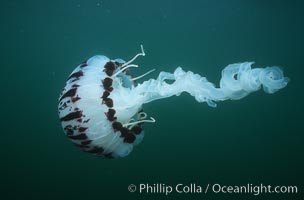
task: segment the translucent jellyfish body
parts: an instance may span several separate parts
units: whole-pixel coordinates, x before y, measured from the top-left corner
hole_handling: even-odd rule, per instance
[[[281,69],[277,67],[256,68],[252,70],[251,66],[254,62],[248,62],[232,64],[223,69],[219,88],[216,87],[204,77],[190,71],[186,72],[182,68],[178,67],[173,73],[161,72],[157,79],[151,79],[138,84],[133,83],[137,79],[142,78],[145,74],[137,78],[133,78],[130,73],[130,67],[139,67],[131,63],[139,56],[144,56],[145,54],[142,47],[142,52],[138,54],[130,61],[126,62],[121,59],[116,59],[112,60],[105,56],[101,55],[94,56],[77,67],[68,78],[60,96],[58,110],[63,129],[67,136],[76,146],[80,147],[83,151],[107,158],[114,158],[127,156],[132,150],[134,145],[140,143],[144,135],[142,124],[146,122],[155,122],[154,118],[147,118],[147,114],[143,110],[142,106],[147,103],[156,100],[187,92],[199,102],[206,102],[209,106],[216,107],[216,102],[230,99],[235,100],[240,99],[255,91],[259,90],[262,86],[266,93],[273,93],[285,87],[288,82],[288,78],[284,77]],[[171,80],[169,84],[167,80]]]

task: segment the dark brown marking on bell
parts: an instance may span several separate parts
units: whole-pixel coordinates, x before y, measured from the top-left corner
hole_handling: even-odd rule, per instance
[[[80,122],[81,123],[82,122],[82,118],[80,118],[76,120],[78,121],[76,122]]]
[[[60,111],[65,109],[67,107],[67,103],[65,101],[59,108]]]
[[[112,122],[116,120],[117,118],[118,117],[111,116],[107,116],[108,120]]]
[[[111,92],[113,91],[113,87],[108,87],[110,88],[105,88],[106,91]]]
[[[109,121],[113,121],[118,118],[115,117],[114,116],[116,112],[114,109],[109,109],[107,113],[105,113]]]
[[[94,148],[90,150],[86,150],[86,152],[91,153],[96,153],[100,154],[103,153],[104,149],[101,147],[95,147],[97,146],[93,147]]]
[[[115,110],[110,108],[107,113],[109,115],[114,116],[116,112]]]
[[[68,129],[64,131],[67,133],[65,134],[69,135],[73,135],[74,132],[72,131],[74,130]]]
[[[85,120],[84,119],[83,123],[87,123],[91,120],[89,119]]]
[[[124,138],[124,142],[127,143],[133,143],[134,142],[136,138],[134,134],[127,134]]]
[[[75,96],[77,89],[78,88],[72,88],[69,90],[60,97],[59,101],[63,101],[61,100],[67,97],[71,97]]]
[[[65,131],[67,135],[73,135],[74,131],[73,132],[73,127],[70,125],[68,125],[64,127],[64,131]]]
[[[64,129],[69,128],[73,128],[73,126],[72,125],[68,125],[64,127]]]
[[[115,60],[115,64],[119,67],[120,67],[125,63],[120,63],[116,61]]]
[[[82,70],[78,71],[70,75],[67,80],[70,80],[71,78],[75,78],[76,80],[80,78],[79,77],[83,76],[83,72],[81,71]]]
[[[135,126],[131,128],[131,131],[135,134],[137,135],[141,133],[142,132],[142,128],[138,126]]]
[[[84,132],[88,127],[79,127],[78,131],[80,132]]]
[[[82,99],[78,96],[72,98],[72,102],[74,103],[79,100]]]
[[[104,154],[102,155],[106,158],[112,159],[113,158],[112,153],[106,153],[108,154]]]
[[[116,121],[117,122],[113,122],[112,125],[113,129],[116,131],[120,131],[123,127],[121,123]]]
[[[74,111],[76,111],[80,110],[77,106],[76,108],[75,106]]]
[[[122,127],[120,130],[121,133],[121,137],[126,137],[130,132],[130,130],[125,127]]]
[[[91,143],[93,141],[91,140],[84,140],[86,141],[82,141],[81,144],[83,145],[87,145]]]
[[[83,133],[76,135],[69,135],[67,136],[71,139],[78,140],[83,140],[87,139],[87,135]]]
[[[104,98],[102,102],[103,103],[107,105],[107,106],[111,108],[112,106],[113,108],[113,100],[110,98]]]
[[[114,71],[110,70],[105,70],[105,72],[108,76],[112,76]]]
[[[110,92],[108,91],[104,91],[102,97],[100,98],[107,98],[110,94]]]
[[[87,66],[88,66],[87,61],[85,61],[79,65],[81,66],[79,67],[83,68]]]
[[[114,71],[116,68],[116,66],[114,62],[109,61],[109,62],[106,63],[104,67],[106,70]]]
[[[73,84],[72,87],[79,87],[81,85],[75,84]]]
[[[70,113],[60,119],[62,121],[68,121],[80,118],[81,116],[82,118],[82,111],[76,111],[71,113]]]
[[[114,72],[118,66],[116,65],[117,64],[111,61],[110,61],[106,63],[104,67],[106,69],[104,70],[105,72],[108,76],[112,76]]]
[[[112,86],[113,80],[114,79],[112,79],[108,77],[106,78],[102,81],[104,88],[108,88]]]

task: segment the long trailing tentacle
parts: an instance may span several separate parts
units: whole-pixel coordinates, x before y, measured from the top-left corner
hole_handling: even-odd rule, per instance
[[[283,75],[283,71],[277,67],[258,68],[252,69],[251,66],[254,62],[246,62],[244,63],[230,64],[223,70],[219,88],[217,88],[210,82],[206,78],[194,73],[190,71],[186,72],[179,67],[175,70],[173,74],[166,72],[161,72],[157,80],[151,79],[140,84],[135,88],[134,92],[142,102],[144,104],[155,100],[169,97],[174,95],[178,95],[183,92],[186,92],[195,97],[198,102],[207,102],[209,106],[216,107],[215,101],[223,101],[229,99],[235,100],[240,99],[255,91],[259,90],[262,86],[266,93],[273,93],[285,87],[288,83],[289,79]],[[169,84],[164,80],[174,80],[174,83]]]

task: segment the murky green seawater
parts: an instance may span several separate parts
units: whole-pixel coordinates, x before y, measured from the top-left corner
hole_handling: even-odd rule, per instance
[[[193,0],[183,1],[97,0],[93,1],[75,0],[71,1],[5,0],[1,6],[1,37],[2,72],[1,80],[2,84],[1,101],[2,108],[1,169],[1,183],[0,188],[2,199],[123,199],[156,199],[165,198],[164,194],[150,194],[128,193],[128,184],[159,183],[170,185],[195,183],[201,185],[220,183],[224,185],[266,184],[277,185],[297,185],[299,190],[303,194],[304,145],[303,86],[303,34],[304,4],[300,1],[226,1],[198,1]],[[57,114],[57,99],[65,81],[70,72],[82,61],[96,54],[104,54],[111,58],[119,57],[127,60],[138,52],[140,44],[144,44],[147,56],[136,61],[141,67],[133,71],[136,76],[156,67],[156,71],[146,78],[156,77],[161,70],[172,72],[178,66],[199,73],[218,85],[221,69],[232,62],[255,61],[255,66],[279,65],[291,80],[287,88],[273,95],[269,95],[259,91],[239,101],[226,101],[218,104],[216,109],[198,103],[191,97],[185,94],[146,105],[144,110],[156,119],[158,123],[145,125],[146,135],[142,143],[126,158],[111,160],[102,159],[82,152],[71,144],[63,133]],[[231,199],[235,197],[246,199],[254,195],[175,194],[166,197],[177,199]],[[300,195],[286,195],[261,195],[266,199],[299,199]]]

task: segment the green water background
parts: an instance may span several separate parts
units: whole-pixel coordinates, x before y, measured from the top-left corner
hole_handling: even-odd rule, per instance
[[[299,190],[303,195],[304,146],[303,93],[303,34],[303,1],[258,1],[248,0],[214,1],[208,0],[166,1],[114,0],[93,1],[75,0],[71,1],[3,0],[1,4],[1,81],[2,85],[1,98],[1,183],[0,188],[2,199],[158,199],[163,198],[186,199],[235,199],[234,195],[196,194],[176,194],[166,197],[161,194],[148,194],[128,193],[127,186],[132,183],[163,183],[169,185],[195,183],[204,186],[208,183],[220,183],[224,185],[266,184],[277,185],[297,185]],[[141,144],[127,157],[122,159],[106,160],[83,153],[69,142],[63,133],[57,114],[57,100],[68,74],[82,61],[96,54],[104,54],[111,58],[119,57],[127,60],[139,52],[139,44],[144,44],[147,56],[136,61],[141,67],[132,71],[136,76],[156,67],[156,71],[146,78],[156,77],[161,70],[171,72],[178,66],[202,75],[218,85],[222,68],[231,63],[247,61],[255,61],[257,66],[280,65],[291,81],[287,88],[273,95],[269,95],[259,91],[239,101],[227,101],[219,103],[216,109],[198,103],[187,94],[151,103],[145,106],[145,111],[156,119],[156,124],[145,124],[146,136]],[[301,195],[265,195],[257,197],[243,194],[236,197],[243,199],[253,198],[282,199],[300,199]]]

